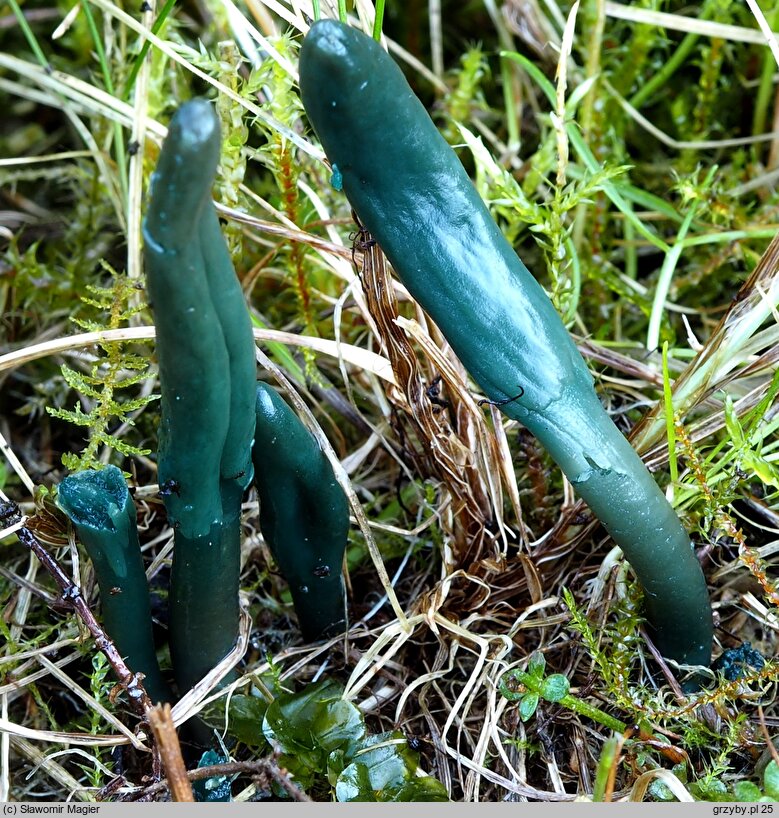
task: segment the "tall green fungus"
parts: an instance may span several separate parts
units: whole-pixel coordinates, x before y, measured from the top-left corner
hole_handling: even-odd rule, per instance
[[[262,532],[289,587],[304,639],[310,641],[333,635],[345,629],[345,595],[341,571],[349,527],[349,509],[346,497],[334,474],[330,463],[314,437],[283,399],[270,386],[259,383],[256,397],[256,438],[254,448],[255,482],[260,502],[260,523]]]
[[[220,153],[220,132],[218,118],[209,102],[197,99],[182,105],[173,118],[152,179],[149,204],[143,228],[148,293],[155,321],[161,395],[161,420],[158,445],[158,480],[170,522],[175,530],[170,599],[170,644],[176,682],[182,694],[212,669],[233,647],[239,630],[240,500],[252,478],[251,445],[254,429],[255,354],[249,314],[220,230],[210,193]]]
[[[67,477],[59,484],[58,503],[69,517],[93,564],[100,591],[104,627],[133,672],[145,674],[143,683],[152,701],[172,701],[171,692],[160,671],[154,645],[149,592],[139,544],[135,507],[121,471],[112,465],[100,470],[86,470]]]

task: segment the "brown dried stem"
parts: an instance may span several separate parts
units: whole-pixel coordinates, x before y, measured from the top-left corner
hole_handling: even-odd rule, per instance
[[[216,765],[208,766],[186,771],[185,775],[189,782],[216,777],[243,774],[270,780],[284,789],[293,801],[304,802],[313,800],[304,791],[294,783],[285,769],[278,766],[273,760],[261,759],[256,761],[234,761]],[[131,796],[128,800],[137,800],[149,798],[171,787],[170,782],[164,779],[147,787],[141,792]]]
[[[173,800],[179,802],[195,802],[194,796],[182,755],[179,741],[171,713],[171,708],[168,702],[154,707],[148,711],[147,718],[156,742],[167,778]]]
[[[425,361],[432,370],[439,370],[437,377],[424,379],[423,366],[399,318],[398,304],[383,254],[376,243],[358,221],[358,229],[354,242],[354,264],[360,277],[368,309],[375,322],[384,352],[391,363],[396,385],[389,389],[387,395],[393,406],[392,424],[401,445],[423,475],[437,478],[452,497],[451,533],[454,541],[455,565],[449,567],[450,572],[481,557],[483,542],[501,516],[500,499],[491,496],[486,469],[491,467],[494,475],[498,475],[497,452],[483,449],[490,437],[486,429],[478,430],[476,424],[484,424],[467,392],[467,385],[451,367],[440,370],[431,359]],[[456,418],[456,425],[450,422],[449,414]]]

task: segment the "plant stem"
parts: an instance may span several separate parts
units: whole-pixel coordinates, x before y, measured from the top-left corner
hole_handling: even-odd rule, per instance
[[[687,214],[677,234],[677,239],[667,252],[661,268],[656,286],[650,315],[646,345],[648,350],[654,350],[658,347],[664,306],[671,284],[676,266],[684,248],[683,242],[697,212],[700,202],[696,200],[691,203]],[[711,182],[716,171],[716,166],[709,171],[702,188],[706,189]]]
[[[16,0],[8,0],[12,10],[19,24],[21,30],[34,55],[42,67],[47,70],[51,67],[23,13]]]
[[[376,41],[380,40],[382,31],[384,11],[385,4],[385,0],[376,0],[375,7],[375,16],[373,32],[373,37]]]
[[[699,38],[698,34],[688,33],[683,39],[679,46],[667,61],[661,67],[629,100],[630,105],[638,109],[670,80],[672,76],[685,61],[694,48]]]
[[[663,343],[662,355],[663,361],[663,388],[668,438],[671,483],[675,485],[678,479],[678,469],[675,446],[676,441],[672,391],[668,363],[668,341]]]
[[[591,20],[590,35],[587,42],[587,55],[585,67],[585,79],[594,77],[601,72],[601,55],[603,35],[606,17],[604,0],[589,0],[586,10],[587,17]],[[585,140],[589,141],[594,119],[594,107],[596,96],[596,89],[594,88],[586,95],[582,105],[580,121]]]
[[[99,33],[88,1],[81,4],[100,65],[106,91],[113,97],[115,93],[111,72],[102,38]],[[127,160],[122,128],[118,122],[113,122],[113,129],[116,157],[116,163],[119,174],[119,183],[123,201],[128,203],[128,189]]]
[[[150,40],[144,39],[138,54],[136,57],[126,82],[123,97],[126,101],[130,96],[142,64],[151,45]],[[176,0],[167,0],[156,19],[151,28],[151,33],[157,35],[176,4]]]
[[[512,669],[503,675],[499,681],[499,689],[502,696],[511,701],[516,701],[529,692],[534,693],[545,699],[543,679],[518,669]],[[598,723],[609,729],[619,733],[624,733],[627,729],[627,724],[569,693],[554,702]],[[519,683],[525,689],[521,690],[512,689],[506,679]]]
[[[606,800],[607,789],[611,795],[611,789],[609,785],[615,765],[619,749],[619,737],[613,736],[604,743],[598,762],[593,790],[593,802],[602,802]]]
[[[763,49],[763,62],[759,84],[755,102],[752,133],[758,135],[765,133],[768,108],[774,95],[774,84],[773,77],[776,65],[774,57],[769,49]],[[779,3],[774,8],[773,13],[770,18],[771,28],[775,28],[779,15]],[[759,153],[759,148],[755,148]]]

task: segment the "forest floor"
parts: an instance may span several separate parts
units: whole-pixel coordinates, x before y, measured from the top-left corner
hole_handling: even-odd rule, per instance
[[[214,197],[263,360],[258,377],[277,388],[321,434],[354,494],[345,568],[351,629],[325,643],[303,643],[288,588],[260,531],[257,495],[244,496],[241,601],[246,613],[236,651],[218,675],[173,706],[177,726],[198,713],[215,728],[212,754],[200,759],[183,728],[185,778],[201,780],[198,798],[351,800],[692,801],[779,799],[777,681],[779,509],[779,243],[779,42],[779,5],[748,0],[606,2],[602,0],[442,0],[377,3],[385,41],[517,252],[547,292],[592,372],[601,402],[638,451],[689,532],[708,583],[715,627],[713,667],[696,693],[682,690],[679,670],[659,656],[643,615],[642,590],[624,557],[532,434],[488,405],[443,338],[359,231],[303,112],[296,80],[299,46],[312,18],[344,15],[369,34],[375,30],[373,4],[268,0],[69,4],[7,0],[0,12],[0,498],[18,505],[38,555],[10,512],[0,531],[0,800],[165,800],[180,796],[158,751],[176,737],[153,740],[105,656],[38,556],[80,588],[86,611],[103,620],[93,569],[55,497],[66,474],[113,463],[126,473],[135,502],[161,665],[168,672],[166,633],[172,533],[157,485],[158,389],[152,318],[145,296],[141,226],[147,189],[171,116],[194,95],[215,101],[224,143]]]

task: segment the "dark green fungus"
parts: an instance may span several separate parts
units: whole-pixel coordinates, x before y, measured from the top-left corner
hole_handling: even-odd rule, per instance
[[[161,396],[158,462],[160,490],[175,534],[170,597],[170,639],[175,678],[182,693],[198,681],[233,648],[237,635],[239,614],[240,512],[242,493],[252,480],[251,447],[254,423],[254,388],[256,373],[253,336],[247,308],[225,244],[210,195],[220,152],[220,123],[210,103],[200,99],[183,104],[172,119],[151,183],[150,198],[143,229],[148,292],[155,320]]]
[[[342,564],[349,527],[349,511],[347,499],[336,479],[331,465],[315,438],[275,390],[261,382],[256,392],[256,427],[253,451],[255,482],[259,497],[261,530],[283,575],[288,582],[304,639],[312,641],[345,629],[345,614]]]
[[[681,663],[709,664],[712,640],[712,618],[705,579],[683,526],[638,456],[602,408],[586,365],[548,297],[504,238],[456,156],[437,129],[395,63],[373,39],[332,19],[314,23],[303,43],[300,59],[300,86],[305,110],[356,214],[381,247],[408,290],[436,322],[462,362],[489,399],[508,416],[521,422],[538,438],[625,553],[644,589],[647,615],[662,654]]]
[[[172,696],[160,670],[154,646],[148,586],[139,544],[135,507],[121,471],[112,465],[100,470],[86,470],[66,477],[58,487],[58,503],[70,519],[93,564],[100,592],[102,615],[105,629],[132,671],[145,674],[144,685],[152,701],[171,701]]]

